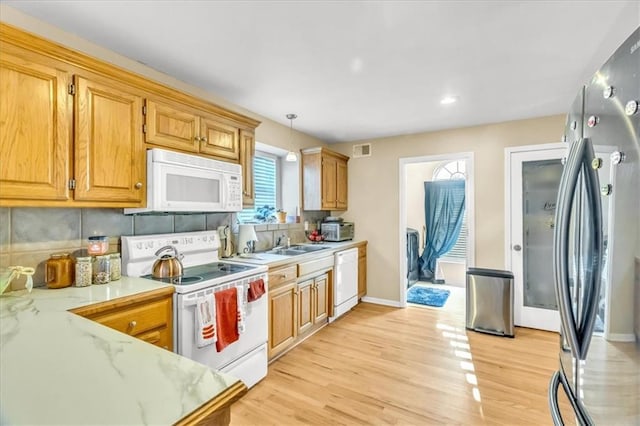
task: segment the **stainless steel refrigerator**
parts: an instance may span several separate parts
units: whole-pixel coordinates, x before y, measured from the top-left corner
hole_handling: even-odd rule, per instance
[[[554,424],[559,425],[567,421],[588,425],[640,425],[640,122],[640,29],[639,27],[595,74],[590,82],[581,89],[568,114],[565,135],[568,151],[560,184],[555,220],[553,264],[556,293],[562,325],[560,339],[560,368],[552,377],[549,389],[549,403]],[[565,392],[573,409],[561,412],[558,403],[558,392]]]

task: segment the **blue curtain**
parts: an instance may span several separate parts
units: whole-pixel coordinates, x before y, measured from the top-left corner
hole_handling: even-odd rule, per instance
[[[425,249],[419,260],[420,280],[432,281],[435,277],[436,260],[453,248],[459,236],[463,221],[465,206],[465,180],[448,180],[444,181],[425,182],[425,209],[426,235]]]

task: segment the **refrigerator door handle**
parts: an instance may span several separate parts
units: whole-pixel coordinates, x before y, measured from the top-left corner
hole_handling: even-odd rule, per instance
[[[553,257],[553,267],[555,279],[555,288],[561,322],[565,337],[571,348],[573,356],[578,358],[579,348],[578,329],[572,309],[568,262],[569,256],[569,244],[570,222],[575,191],[579,178],[579,173],[583,162],[585,147],[585,140],[581,139],[572,144],[560,182],[555,220],[556,226],[554,232]]]
[[[583,292],[583,307],[581,315],[581,320],[578,326],[578,339],[579,343],[578,350],[579,354],[578,359],[584,360],[587,354],[596,320],[600,293],[603,249],[602,211],[597,171],[590,166],[595,155],[591,139],[585,138],[585,148],[582,161],[585,180],[585,196],[589,210],[587,227],[588,237],[586,238],[588,251],[583,263],[586,270],[584,276],[586,277]]]
[[[555,426],[564,426],[564,422],[561,415],[558,402],[558,394],[560,383],[560,372],[556,371],[553,375],[550,382],[548,392],[548,398],[549,406],[553,422]]]

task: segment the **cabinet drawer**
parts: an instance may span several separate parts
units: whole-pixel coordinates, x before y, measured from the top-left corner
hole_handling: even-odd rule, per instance
[[[171,304],[170,300],[165,299],[126,309],[111,313],[106,313],[95,318],[96,321],[106,326],[125,333],[135,336],[157,328],[166,328],[170,319],[171,313]]]
[[[270,289],[272,290],[285,283],[289,281],[297,279],[296,266],[295,264],[290,266],[286,266],[269,272],[268,284]]]
[[[315,259],[311,261],[297,264],[298,270],[298,276],[302,277],[311,273],[325,271],[333,268],[334,264],[334,256],[330,256],[319,259]]]

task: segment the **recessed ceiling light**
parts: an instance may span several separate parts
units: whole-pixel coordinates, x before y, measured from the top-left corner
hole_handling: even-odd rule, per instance
[[[444,105],[449,104],[451,104],[457,102],[458,98],[457,96],[446,96],[441,99],[440,103]]]

